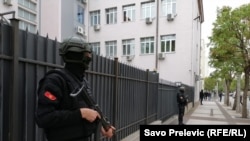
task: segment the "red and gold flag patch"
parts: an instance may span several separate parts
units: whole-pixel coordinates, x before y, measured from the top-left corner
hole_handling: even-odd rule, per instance
[[[53,101],[57,99],[56,98],[51,92],[47,91],[44,93],[44,96],[48,98],[48,99]]]

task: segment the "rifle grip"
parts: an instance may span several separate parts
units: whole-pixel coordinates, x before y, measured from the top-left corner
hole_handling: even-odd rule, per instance
[[[112,127],[111,126],[110,122],[106,121],[108,120],[103,119],[102,121],[102,125],[105,130],[106,131],[110,130],[108,129]]]

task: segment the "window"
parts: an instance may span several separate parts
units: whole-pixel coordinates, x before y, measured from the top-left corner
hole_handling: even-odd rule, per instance
[[[19,23],[19,28],[23,30],[29,29],[27,30],[32,33],[36,33],[36,14],[34,14],[20,7],[18,9],[18,15],[21,19]]]
[[[37,6],[36,3],[32,2],[29,0],[18,0],[18,4],[33,11],[37,11],[37,7],[36,9]]]
[[[126,22],[131,21],[135,21],[135,6],[133,5],[129,5],[131,6],[124,6],[123,9],[123,21]]]
[[[77,21],[82,24],[84,24],[84,10],[82,6],[78,5],[77,10]]]
[[[91,43],[92,49],[92,51],[96,53],[98,55],[100,55],[100,43],[98,42],[94,43]]]
[[[152,37],[148,37],[146,38],[141,38],[141,54],[149,54],[154,53],[154,38]]]
[[[27,30],[32,33],[36,33],[36,26],[32,24],[28,23],[24,21],[20,21],[19,24],[19,28],[23,30],[29,29]]]
[[[151,18],[155,17],[155,3],[154,2],[150,2],[148,3],[143,3],[142,6],[142,13],[141,11],[142,15],[142,19],[149,18],[147,17]]]
[[[96,11],[94,11],[90,12],[90,22],[91,26],[98,25],[99,24],[100,26],[100,10]]]
[[[18,8],[18,16],[28,21],[30,21],[36,23],[36,15],[28,11],[21,8]]]
[[[117,9],[115,8],[109,8],[111,9],[106,9],[106,23],[109,24],[113,24],[117,23]]]
[[[161,52],[175,52],[175,39],[176,39],[175,35],[165,35],[167,36],[162,36],[161,39]]]
[[[107,41],[106,43],[105,41],[106,53],[106,57],[115,57],[117,54],[117,42],[115,41]]]
[[[176,14],[176,0],[162,0],[162,7],[163,15],[166,16],[168,15],[166,14]]]
[[[127,40],[123,40],[122,43],[122,48],[123,46],[122,50],[123,50],[122,54],[125,56],[134,55],[134,51],[135,43],[134,44],[135,40],[133,39],[129,39]]]

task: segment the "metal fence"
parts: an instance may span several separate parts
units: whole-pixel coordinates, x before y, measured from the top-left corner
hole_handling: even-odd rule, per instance
[[[34,119],[34,114],[36,106],[37,98],[36,90],[38,82],[48,70],[63,67],[63,63],[58,51],[60,43],[54,40],[24,31],[18,29],[18,20],[12,18],[11,25],[0,23],[0,141],[44,141],[46,140],[42,129],[38,128]],[[143,124],[147,124],[156,120],[165,120],[177,113],[176,95],[177,87],[172,83],[167,83],[160,81],[158,73],[147,70],[142,70],[119,62],[117,58],[110,59],[93,54],[93,59],[90,68],[87,72],[87,77],[92,87],[92,91],[95,99],[104,113],[116,128],[116,134],[112,141],[118,141],[136,131],[139,130],[139,125]],[[193,88],[187,86],[188,92],[190,98],[193,103]],[[109,139],[99,138],[104,141]]]

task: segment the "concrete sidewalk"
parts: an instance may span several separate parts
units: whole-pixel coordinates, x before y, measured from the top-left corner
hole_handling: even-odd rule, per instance
[[[246,124],[250,125],[250,118],[241,118],[241,113],[239,113],[234,110],[232,110],[232,108],[233,107],[224,105],[224,102],[220,102],[215,100],[216,101],[203,101],[203,105],[198,105],[194,111],[192,112],[187,113],[184,117],[185,123],[188,125],[212,125],[236,125],[244,124],[245,126]]]
[[[213,101],[203,101],[203,106],[198,103],[184,115],[184,123],[187,125],[250,125],[250,118],[241,118],[241,113],[237,113],[234,109],[233,111],[232,108],[233,107],[224,105],[224,103],[216,100],[211,100]],[[178,116],[176,115],[163,122],[159,121],[157,121],[151,124],[173,125],[178,125]],[[136,132],[127,137],[120,141],[139,141],[139,131]]]

